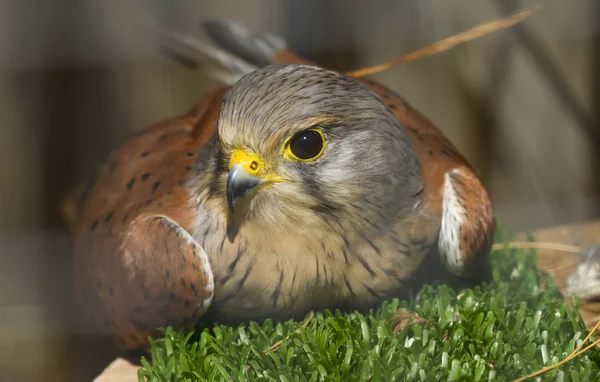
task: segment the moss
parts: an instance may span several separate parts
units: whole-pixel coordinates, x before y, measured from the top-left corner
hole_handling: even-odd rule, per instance
[[[164,338],[152,340],[152,364],[142,358],[145,369],[139,371],[139,378],[147,377],[150,381],[213,381],[228,380],[319,381],[362,380],[379,381],[412,380],[426,381],[435,380],[511,380],[562,360],[585,338],[587,331],[580,315],[568,307],[549,275],[537,270],[535,250],[507,250],[492,253],[493,281],[471,289],[453,290],[441,283],[427,285],[410,301],[391,300],[368,314],[332,312],[328,311],[318,313],[307,328],[296,334],[301,322],[274,323],[268,320],[260,325],[253,323],[237,327],[219,326],[194,332],[176,332],[167,327]],[[541,380],[565,380],[581,381],[600,380],[600,350],[595,348],[543,376]],[[404,308],[414,312],[428,322],[410,324],[395,337],[391,321],[394,313]],[[280,349],[265,356],[263,351],[279,340],[283,340]],[[497,232],[496,242],[505,242],[510,237],[505,232]]]

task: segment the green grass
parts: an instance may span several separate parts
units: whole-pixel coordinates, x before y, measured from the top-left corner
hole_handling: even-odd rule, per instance
[[[465,380],[469,381],[510,380],[559,362],[575,349],[587,333],[580,315],[569,308],[550,277],[536,269],[535,250],[506,250],[492,253],[493,282],[470,289],[453,290],[440,283],[426,286],[410,301],[392,301],[384,303],[380,309],[369,314],[330,312],[318,313],[307,328],[297,335],[293,332],[301,326],[300,322],[250,324],[238,327],[219,326],[195,332],[175,332],[167,327],[164,338],[152,340],[152,364],[142,358],[145,370],[140,370],[137,376],[153,381],[236,381],[241,380],[290,381],[397,381]],[[565,381],[585,381],[600,380],[600,350],[595,348],[542,376],[540,380]],[[409,309],[430,322],[426,324],[411,324],[395,337],[391,334],[393,326],[389,321],[395,311],[402,308]],[[284,340],[280,349],[265,356],[262,352],[278,340]],[[495,240],[502,243],[509,238],[508,234],[499,232]]]

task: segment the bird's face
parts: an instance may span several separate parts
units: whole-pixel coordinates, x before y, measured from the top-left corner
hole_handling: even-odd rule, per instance
[[[407,213],[415,204],[415,196],[422,189],[416,156],[406,132],[380,98],[362,83],[337,73],[314,67],[299,65],[273,65],[249,74],[236,83],[225,97],[218,125],[218,132],[221,172],[219,179],[232,217],[245,221],[252,220],[271,230],[298,229],[299,225],[315,229],[318,223],[324,229],[349,224],[357,228],[364,225],[383,226],[402,213]]]

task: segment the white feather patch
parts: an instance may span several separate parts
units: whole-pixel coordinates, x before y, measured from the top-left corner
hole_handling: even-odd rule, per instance
[[[466,211],[460,202],[452,178],[452,173],[459,174],[460,170],[456,169],[449,173],[445,174],[445,178],[443,194],[441,228],[438,243],[438,248],[441,256],[450,271],[459,275],[463,273],[465,264],[465,254],[461,248],[460,243],[460,229],[463,223],[466,219]]]

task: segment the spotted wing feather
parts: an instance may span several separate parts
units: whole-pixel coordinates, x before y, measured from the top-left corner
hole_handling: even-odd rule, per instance
[[[212,275],[206,255],[190,235],[192,223],[198,217],[193,214],[194,192],[190,187],[189,180],[192,175],[196,156],[214,132],[222,98],[226,88],[207,94],[188,114],[153,125],[132,137],[109,157],[94,181],[84,193],[66,202],[74,237],[74,270],[77,294],[82,307],[89,312],[90,320],[125,348],[133,350],[145,346],[147,334],[156,334],[156,327],[171,324],[177,326],[192,322],[201,316],[210,303],[212,292]]]
[[[114,256],[110,257],[110,261],[93,265],[77,273],[80,298],[84,300],[96,324],[113,337],[119,345],[127,349],[140,349],[147,345],[147,336],[159,334],[158,329],[170,325],[181,327],[194,324],[208,309],[212,300],[214,285],[211,267],[205,252],[185,230],[168,218],[157,215],[149,215],[136,218],[124,233],[121,245]]]

